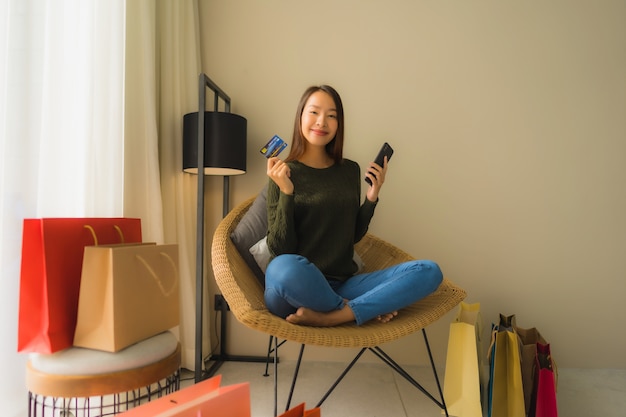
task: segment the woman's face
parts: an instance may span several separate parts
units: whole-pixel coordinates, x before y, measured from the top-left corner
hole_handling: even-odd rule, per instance
[[[323,91],[315,91],[308,99],[303,109],[301,120],[301,130],[304,137],[310,145],[324,147],[335,138],[338,126],[337,113],[336,106],[331,96]]]

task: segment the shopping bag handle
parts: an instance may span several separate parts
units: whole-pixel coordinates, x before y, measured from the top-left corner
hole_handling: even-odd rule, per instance
[[[491,352],[496,342],[497,333],[502,332],[509,332],[514,334],[517,341],[518,349],[521,352],[523,345],[522,341],[517,331],[516,319],[515,315],[507,316],[500,314],[500,320],[498,325],[493,324],[492,327],[490,344],[487,353],[487,359],[491,361]],[[521,360],[521,354],[520,356],[520,362]]]
[[[470,304],[462,301],[461,306],[454,321],[454,322],[459,323],[463,323],[472,324],[471,322],[464,319],[464,313],[468,314],[474,312],[474,310],[469,309],[477,304],[478,304],[478,308],[475,312],[476,314],[474,318],[473,323],[475,325],[478,339],[482,344],[483,321],[482,316],[480,309],[480,303]]]
[[[90,231],[96,246],[98,246],[98,241],[97,236],[93,227],[89,225],[84,225],[84,228],[88,229]],[[121,243],[124,243],[125,241],[123,233],[120,227],[116,225],[112,225],[118,233],[120,237]]]
[[[558,392],[558,368],[557,364],[552,355],[551,350],[550,352],[547,356],[547,359],[550,363],[550,368],[553,374],[553,376],[555,383],[555,392]],[[540,370],[536,368],[536,364],[537,360],[536,360],[533,366],[535,367],[535,371],[539,371]],[[538,352],[535,354],[538,355]],[[539,343],[536,344],[539,345]]]
[[[487,360],[490,361],[491,359],[492,350],[495,344],[497,332],[498,332],[498,327],[496,326],[492,326],[492,328],[490,336],[490,343],[487,352]]]
[[[165,297],[169,297],[173,292],[176,288],[178,283],[178,271],[175,263],[169,254],[163,252],[159,252],[161,256],[164,256],[168,261],[172,267],[174,271],[174,281],[170,289],[166,290],[161,280],[154,270],[144,258],[140,255],[136,255],[137,259],[141,262],[148,271],[157,284],[162,293]]]

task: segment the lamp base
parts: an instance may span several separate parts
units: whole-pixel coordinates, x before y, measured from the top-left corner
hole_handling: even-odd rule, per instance
[[[205,361],[205,369],[202,380],[213,376],[225,362],[239,362],[262,363],[268,364],[272,360],[269,355],[269,350],[267,356],[248,356],[230,355],[224,351],[226,351],[226,315],[229,308],[226,302],[224,301],[217,310],[221,313],[220,328],[220,335],[221,339],[220,344],[220,353],[216,355],[212,355],[207,359]],[[208,362],[213,362],[210,367],[206,366]],[[280,358],[276,357],[277,364]]]
[[[206,369],[205,373],[207,378],[213,376],[225,362],[238,362],[261,363],[267,363],[268,359],[267,357],[255,356],[242,356],[223,354],[214,355],[207,359],[205,363],[212,362],[211,366]]]

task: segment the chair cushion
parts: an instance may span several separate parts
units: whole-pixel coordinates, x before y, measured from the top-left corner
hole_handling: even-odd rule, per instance
[[[52,354],[30,354],[30,360],[33,368],[44,373],[58,375],[92,375],[105,374],[129,370],[146,366],[164,359],[177,350],[178,340],[169,330],[128,347],[115,353],[76,347],[69,348]]]
[[[248,210],[241,219],[231,234],[231,239],[248,266],[254,273],[259,282],[264,286],[265,278],[264,273],[258,265],[249,249],[267,235],[267,229],[268,225],[266,200],[267,192],[267,183],[256,198]]]
[[[267,245],[267,237],[265,236],[251,247],[249,250],[260,269],[261,269],[264,274],[271,259],[271,254]],[[358,254],[355,249],[353,256],[353,260],[357,266],[357,273],[361,272],[364,267],[364,263]]]

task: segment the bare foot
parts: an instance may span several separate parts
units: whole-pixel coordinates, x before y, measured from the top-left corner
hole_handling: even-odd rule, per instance
[[[305,307],[298,308],[296,312],[286,317],[286,320],[291,323],[319,327],[329,327],[353,321],[356,319],[350,307],[346,304],[342,309],[328,312],[318,312]]]
[[[378,322],[386,323],[390,321],[399,314],[397,313],[399,312],[395,311],[390,313],[380,315],[376,317],[376,320],[380,321]]]

